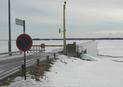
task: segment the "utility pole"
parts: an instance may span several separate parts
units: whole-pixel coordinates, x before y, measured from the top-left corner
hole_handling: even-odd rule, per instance
[[[11,7],[10,3],[11,5],[10,0],[8,0],[8,24],[9,32],[9,36],[8,47],[9,55],[12,56],[12,53],[11,50],[12,52],[11,47]]]
[[[67,55],[66,44],[66,20],[65,18],[66,14],[65,16],[66,5],[66,1],[64,1],[63,10],[63,37],[64,41],[63,39],[64,49],[64,55]]]

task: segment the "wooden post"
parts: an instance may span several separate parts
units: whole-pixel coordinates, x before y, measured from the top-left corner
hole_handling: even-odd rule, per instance
[[[24,76],[24,65],[21,65],[22,72],[22,76]]]
[[[39,65],[40,61],[41,60],[37,59],[37,65]]]
[[[64,50],[64,55],[67,55],[66,50],[66,16],[65,18],[66,14],[65,12],[66,8],[66,1],[64,1],[63,10],[63,38]]]
[[[54,53],[54,59],[56,59],[56,53]]]
[[[50,59],[48,55],[47,57],[47,63],[51,62],[50,61]]]

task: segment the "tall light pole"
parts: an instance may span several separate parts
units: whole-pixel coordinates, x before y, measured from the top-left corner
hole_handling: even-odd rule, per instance
[[[11,5],[10,0],[8,0],[8,24],[9,32],[9,36],[8,47],[9,55],[12,56],[12,53],[11,50],[12,52],[11,47],[11,7],[10,3]]]
[[[65,15],[66,5],[66,1],[64,1],[63,10],[63,37],[64,41],[63,39],[64,49],[64,55],[67,55],[66,44],[66,20]]]

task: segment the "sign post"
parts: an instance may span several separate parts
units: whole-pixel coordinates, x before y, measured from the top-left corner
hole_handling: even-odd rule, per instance
[[[24,78],[26,81],[26,51],[28,51],[32,46],[32,41],[31,37],[27,34],[24,33],[24,34],[19,35],[16,40],[16,45],[18,49],[24,52],[24,63],[23,67],[24,71]]]
[[[26,80],[26,52],[24,50],[24,80]]]

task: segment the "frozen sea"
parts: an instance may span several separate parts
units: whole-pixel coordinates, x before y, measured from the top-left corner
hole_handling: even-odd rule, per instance
[[[33,45],[39,45],[43,43],[47,45],[62,45],[63,43],[63,41],[61,40],[41,40],[37,41],[33,41]],[[7,52],[8,52],[8,41],[0,41],[0,53]],[[16,41],[12,41],[11,43],[12,47],[12,51],[18,51],[17,47],[16,46]],[[67,41],[67,43],[70,43],[77,42],[77,44],[79,44],[83,42],[88,42],[86,41]],[[55,48],[49,47],[51,48],[46,48],[46,50],[50,50]]]
[[[97,46],[92,48],[96,48],[98,52],[98,54],[104,55],[117,56],[123,56],[123,40],[98,40],[97,42],[96,40]],[[33,41],[34,46],[35,45],[39,45],[43,43],[45,43],[47,45],[62,45],[63,43],[63,41],[61,40],[42,40],[38,41]],[[8,41],[0,41],[0,53],[7,52],[8,52]],[[84,43],[89,41],[83,40],[74,40],[76,41],[70,40],[72,41],[67,41],[67,43],[71,43],[76,42],[78,44]],[[12,41],[12,51],[18,51],[17,47],[16,46],[16,41]],[[45,51],[53,51],[51,50],[55,49],[57,48],[49,47],[45,49],[47,50]]]

